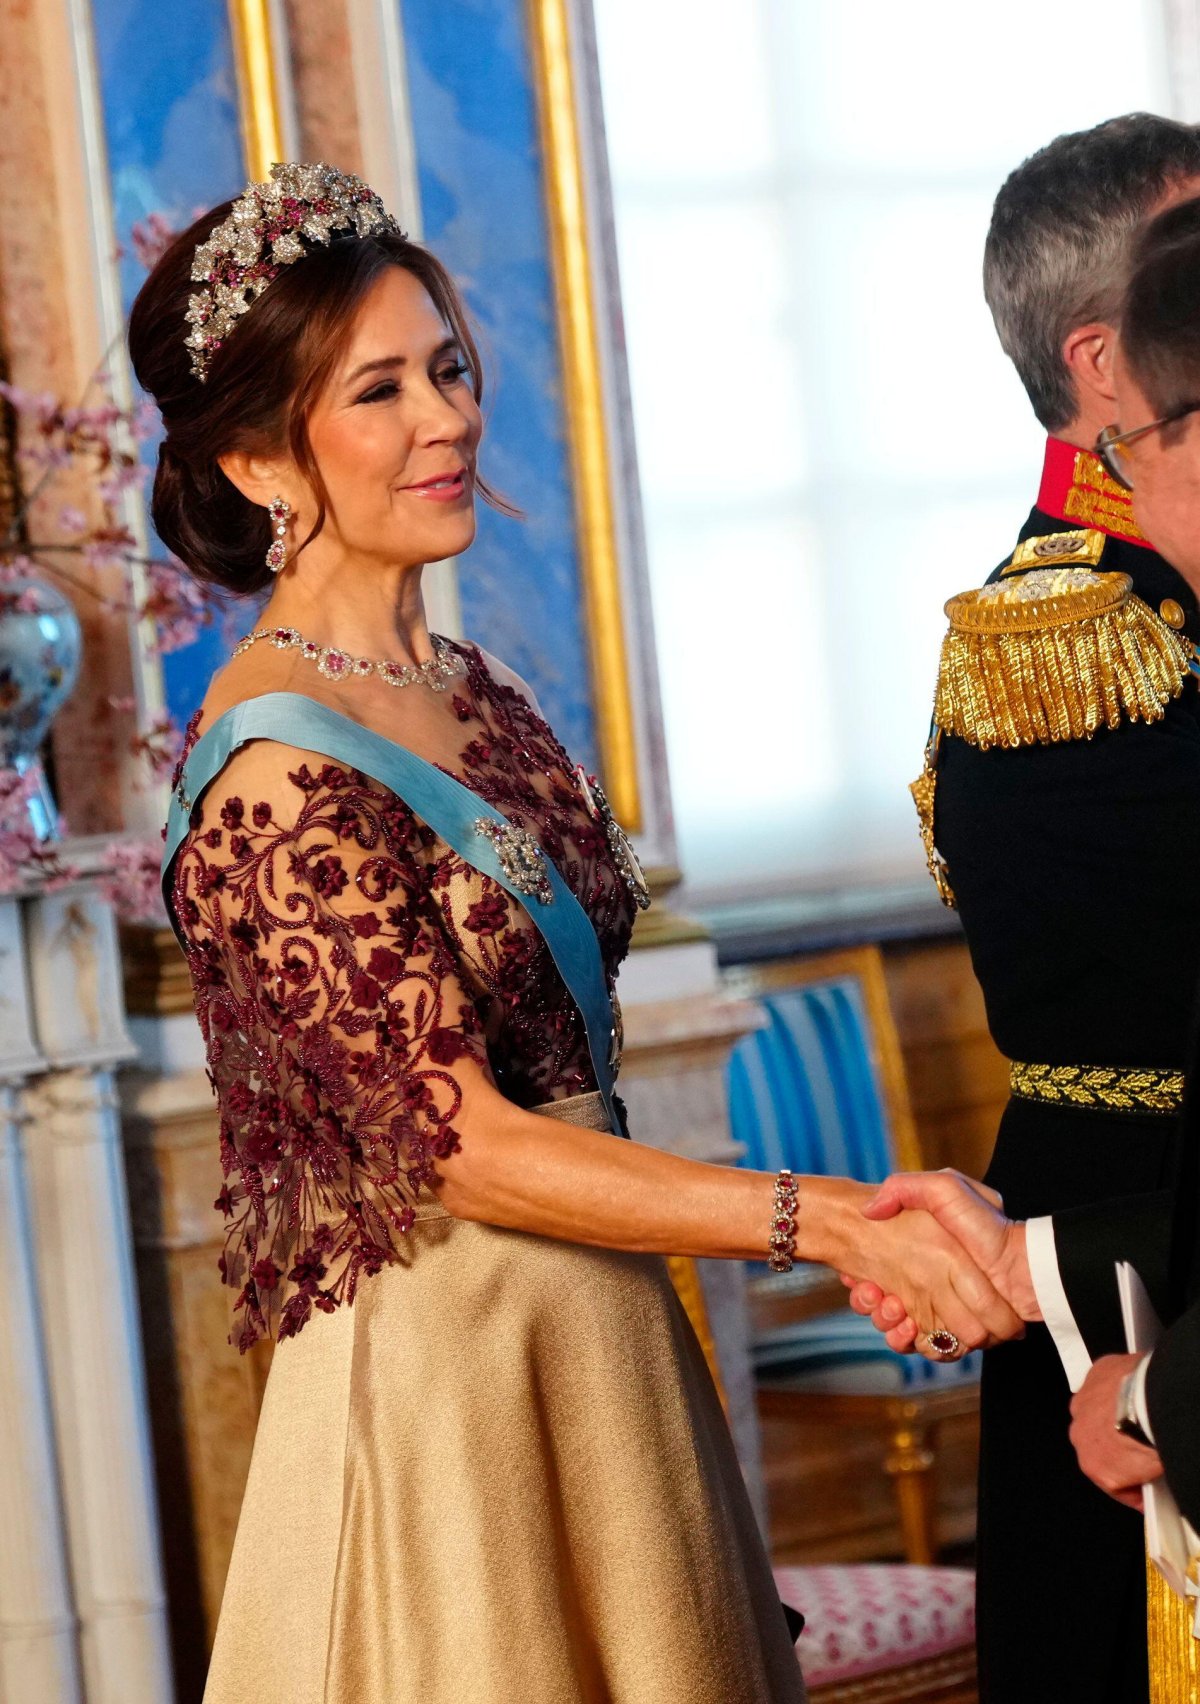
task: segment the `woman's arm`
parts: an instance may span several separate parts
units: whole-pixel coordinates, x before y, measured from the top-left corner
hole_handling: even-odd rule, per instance
[[[261,740],[239,751],[203,803],[203,819],[177,869],[176,907],[203,959],[197,996],[222,1099],[226,1275],[258,1322],[294,1271],[311,1275],[310,1289],[288,1307],[333,1305],[386,1258],[423,1188],[436,1187],[453,1216],[620,1250],[764,1259],[775,1205],[773,1176],[701,1163],[521,1110],[500,1094],[491,1077],[479,1013],[461,977],[474,953],[480,978],[496,973],[487,953],[500,951],[484,880],[457,868],[393,794],[315,754]],[[798,1256],[870,1279],[901,1297],[924,1330],[946,1325],[967,1345],[1017,1330],[1017,1323],[953,1238],[923,1212],[873,1224],[859,1210],[872,1189],[844,1179],[799,1179]],[[447,935],[442,907],[450,881],[480,886],[453,942]]]
[[[774,1175],[699,1162],[618,1137],[571,1126],[517,1108],[500,1095],[483,1073],[475,1070],[462,1084],[463,1104],[457,1121],[462,1148],[441,1164],[440,1199],[453,1216],[596,1246],[712,1258],[765,1259],[773,1213]],[[954,1238],[922,1211],[881,1223],[865,1220],[861,1209],[877,1191],[871,1186],[840,1178],[801,1177],[796,1242],[798,1257],[873,1280],[884,1290],[904,1297],[910,1314],[926,1332],[945,1325],[968,1347],[1018,1334],[1022,1324]]]

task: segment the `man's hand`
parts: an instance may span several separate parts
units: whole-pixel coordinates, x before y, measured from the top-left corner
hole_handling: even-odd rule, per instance
[[[871,1278],[881,1295],[903,1297],[903,1312],[915,1320],[924,1336],[946,1329],[956,1337],[963,1351],[1008,1339],[1022,1330],[1021,1322],[959,1240],[939,1224],[931,1214],[917,1210],[868,1216],[865,1210],[878,1193],[869,1186],[824,1178],[800,1193],[797,1217],[797,1242],[835,1270],[854,1273],[857,1279]],[[932,1358],[936,1352],[922,1344]]]
[[[1025,1226],[1004,1218],[1000,1196],[990,1189],[951,1170],[934,1173],[896,1174],[886,1180],[873,1200],[863,1209],[865,1217],[886,1219],[906,1210],[925,1210],[961,1245],[1021,1321],[1035,1321],[1041,1317],[1029,1270],[1025,1247]],[[858,1314],[869,1315],[893,1349],[903,1352],[913,1349],[919,1330],[900,1299],[874,1284],[844,1278],[851,1290],[850,1305]]]
[[[1139,1354],[1109,1355],[1096,1361],[1079,1391],[1072,1399],[1070,1436],[1082,1470],[1098,1487],[1119,1502],[1139,1511],[1143,1508],[1142,1486],[1162,1476],[1162,1463],[1156,1451],[1116,1430],[1117,1402],[1123,1378],[1136,1369],[1143,1357]]]

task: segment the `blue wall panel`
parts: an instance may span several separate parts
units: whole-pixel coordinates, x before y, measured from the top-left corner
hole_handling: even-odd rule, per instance
[[[562,397],[535,102],[522,0],[401,0],[425,239],[463,284],[477,325],[491,389],[482,463],[485,474],[525,511],[527,520],[514,523],[481,506],[479,540],[458,566],[464,630],[530,681],[548,718],[577,758],[597,767],[589,667]]]
[[[131,227],[152,212],[163,213],[176,228],[187,225],[198,212],[240,191],[245,179],[240,139],[230,25],[224,0],[93,0],[94,34],[111,179],[115,232],[122,251],[120,274],[124,305],[127,311],[145,275],[130,246]],[[163,659],[167,706],[177,722],[183,726],[200,700],[210,675],[228,653],[218,626],[205,631],[196,643]],[[145,446],[152,462],[157,444]]]

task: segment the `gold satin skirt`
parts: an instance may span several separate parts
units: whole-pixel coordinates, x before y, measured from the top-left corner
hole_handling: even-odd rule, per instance
[[[410,1233],[408,1260],[362,1282],[354,1306],[314,1318],[274,1350],[209,1673],[204,1704],[681,1704],[803,1704],[804,1685],[719,1401],[699,1346],[660,1257],[597,1250],[450,1218],[431,1201]]]

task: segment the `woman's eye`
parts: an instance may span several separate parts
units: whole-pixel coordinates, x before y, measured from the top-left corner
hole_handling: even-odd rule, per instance
[[[360,396],[358,400],[361,403],[371,403],[388,400],[399,394],[399,386],[393,381],[388,380],[381,383]]]
[[[457,362],[438,370],[436,377],[441,384],[453,384],[459,382],[469,374],[469,368],[463,362]]]

